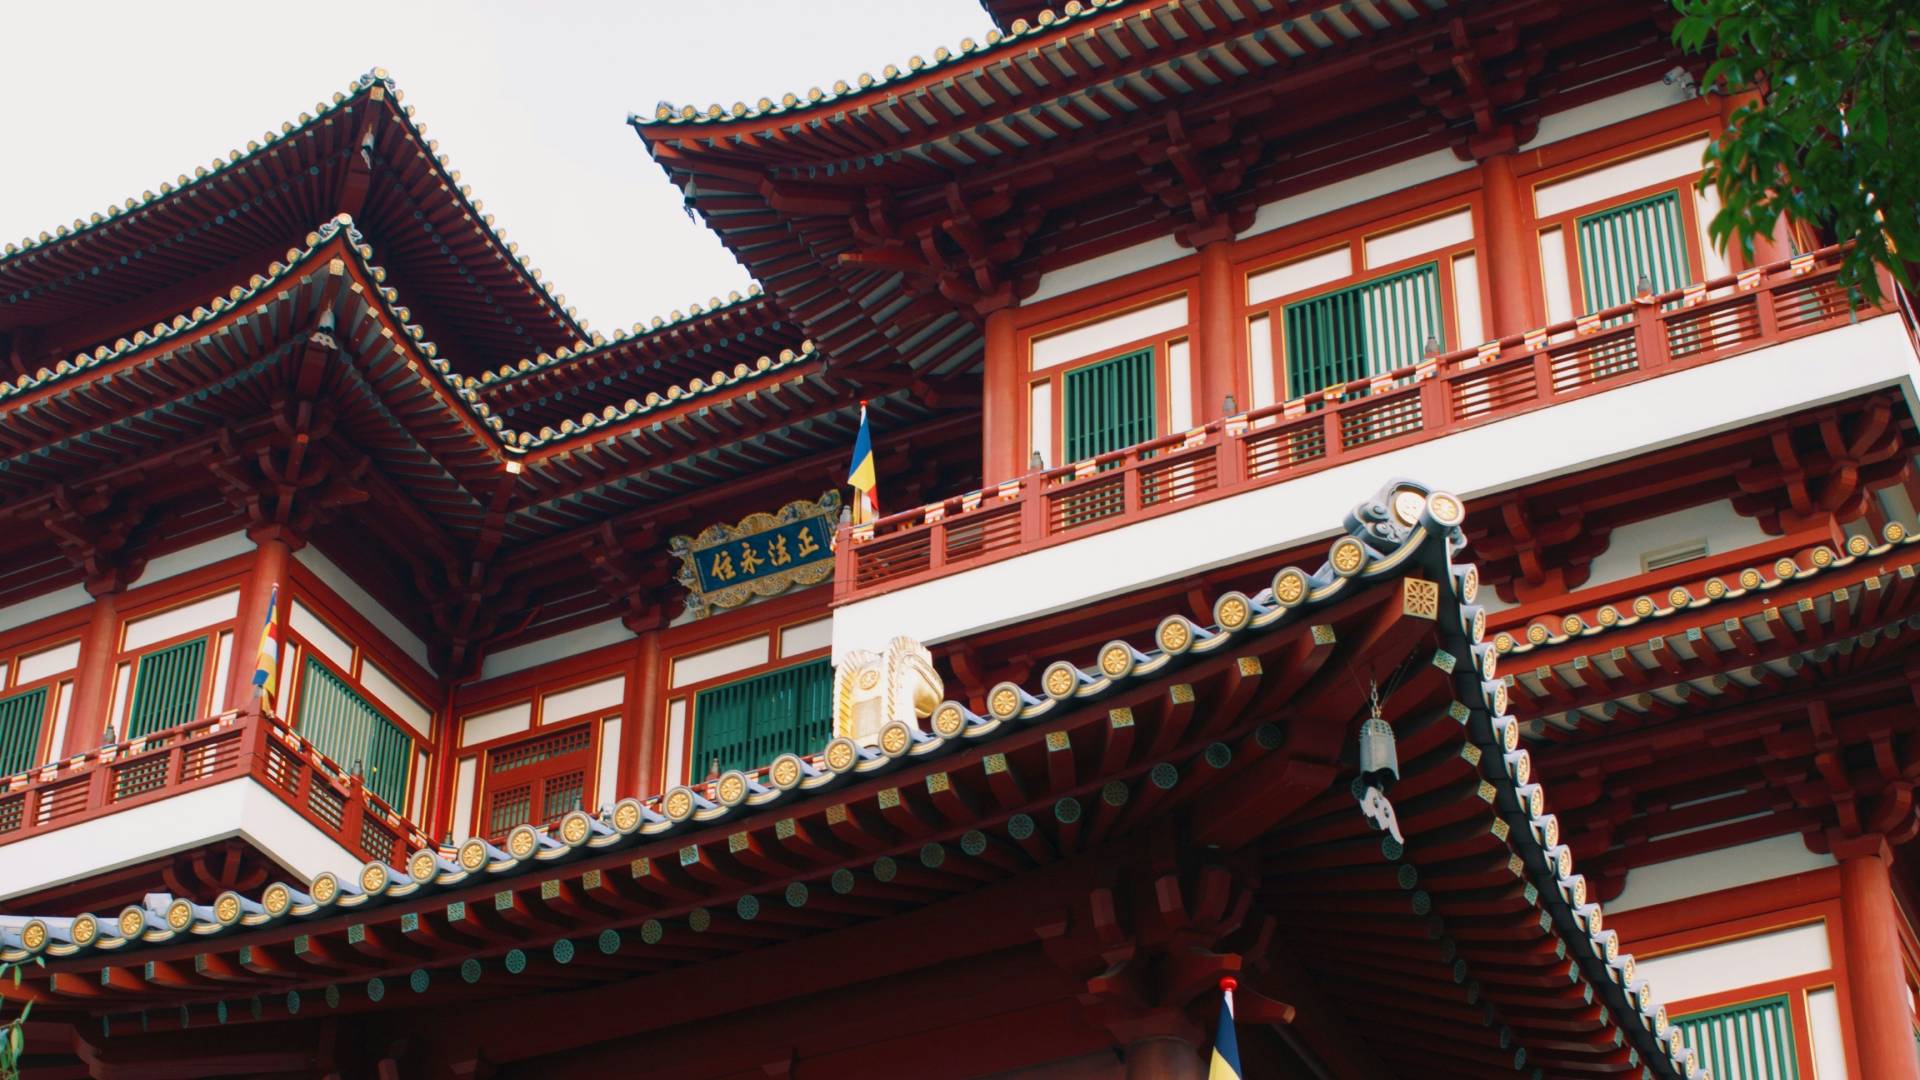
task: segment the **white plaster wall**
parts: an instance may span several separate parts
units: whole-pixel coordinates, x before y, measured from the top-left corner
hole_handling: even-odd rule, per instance
[[[1837,991],[1831,987],[1808,992],[1807,1001],[1811,1029],[1809,1036],[1815,1067],[1814,1080],[1850,1080],[1845,1058],[1845,1038],[1841,1023],[1837,1002]]]
[[[483,660],[481,674],[482,680],[533,668],[560,659],[612,644],[631,640],[634,636],[617,617],[605,621],[489,654]]]
[[[1755,519],[1738,514],[1729,499],[1657,516],[1614,530],[1607,549],[1593,560],[1588,586],[1595,586],[1642,574],[1642,558],[1645,554],[1700,539],[1706,539],[1710,556],[1722,554],[1770,539]]]
[[[243,777],[0,846],[0,901],[236,836],[245,839],[293,873],[301,884],[324,869],[347,875],[356,871],[361,862],[256,781]]]
[[[1522,146],[1524,150],[1555,142],[1684,102],[1688,96],[1677,86],[1657,81],[1544,117],[1534,138]]]
[[[1185,257],[1193,253],[1190,249],[1182,248],[1170,234],[1100,256],[1042,275],[1033,294],[1022,303],[1030,305]]]
[[[1254,223],[1242,236],[1256,235],[1276,229],[1472,168],[1473,162],[1460,160],[1451,150],[1439,150],[1261,206],[1256,212]]]
[[[1900,386],[1911,408],[1916,398],[1914,352],[1896,316],[1881,317],[1459,432],[1375,456],[839,607],[834,614],[834,656],[861,648],[879,651],[899,633],[933,643],[1079,606],[1333,534],[1345,511],[1393,478],[1412,478],[1471,499],[1713,434],[1752,422],[1889,386]]]
[[[459,743],[463,747],[495,739],[531,728],[532,704],[529,700],[486,712],[466,717],[462,719]]]
[[[76,584],[0,608],[0,631],[8,630],[34,622],[44,618],[90,604],[93,599],[82,585]]]
[[[621,703],[625,695],[626,679],[623,674],[549,694],[543,697],[540,722],[544,725],[612,708]]]
[[[294,551],[294,559],[309,570],[405,654],[430,671],[433,669],[426,643],[409,629],[404,623],[375,601],[371,595],[314,546],[308,545]]]
[[[1832,963],[1825,922],[1817,922],[1646,959],[1636,958],[1639,975],[1647,979],[1657,998],[1672,1011],[1677,1003],[1725,991],[1830,968]]]
[[[1608,912],[1619,913],[1837,865],[1832,856],[1809,852],[1797,832],[1631,869],[1621,895],[1604,906]]]
[[[144,586],[237,556],[254,552],[255,546],[242,530],[203,542],[151,559],[130,587]]]

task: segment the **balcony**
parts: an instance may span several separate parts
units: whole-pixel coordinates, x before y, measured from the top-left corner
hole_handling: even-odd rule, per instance
[[[1342,476],[1338,491],[1365,489],[1398,472],[1470,495],[1758,417],[1913,376],[1914,348],[1889,305],[1853,310],[1836,279],[1839,251],[1829,249],[1618,307],[1224,420],[883,518],[845,535],[837,550],[835,652],[874,647],[889,633],[908,633],[931,643],[1259,553],[1219,541],[1218,529],[1237,530],[1255,510],[1297,520],[1329,520],[1315,509],[1320,483],[1286,489],[1304,500],[1275,504],[1247,496],[1323,474]],[[1795,356],[1792,380],[1725,361],[1773,364],[1785,344],[1842,328],[1867,329],[1873,332],[1841,353],[1849,364],[1812,365]],[[1130,532],[1129,541],[1076,549],[1073,560],[1033,558],[1061,545]],[[1182,519],[1179,533],[1152,523],[1165,516],[1211,505],[1223,506],[1206,521]],[[1264,528],[1267,549],[1313,538]],[[1727,377],[1681,379],[1636,395],[1655,379],[1718,370]],[[1020,573],[976,574],[985,568],[1016,561],[1029,564]],[[1347,478],[1346,466],[1377,464],[1382,475]],[[1160,567],[1157,554],[1173,543],[1184,552]],[[1544,424],[1524,420],[1550,407],[1560,410]]]
[[[324,869],[348,871],[369,860],[402,864],[408,854],[428,844],[428,839],[342,767],[321,754],[278,718],[232,712],[86,752],[0,781],[0,899],[27,893],[90,873],[166,855],[226,836],[241,835],[270,857],[307,876]]]

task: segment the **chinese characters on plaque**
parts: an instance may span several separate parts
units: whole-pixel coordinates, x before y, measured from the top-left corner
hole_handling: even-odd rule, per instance
[[[688,609],[700,618],[714,610],[737,606],[756,596],[772,596],[792,588],[821,583],[833,574],[833,539],[840,507],[839,492],[827,492],[818,502],[800,501],[787,504],[774,514],[754,513],[733,526],[714,524],[695,537],[677,536],[669,541],[669,550],[683,561],[677,580],[689,591]]]

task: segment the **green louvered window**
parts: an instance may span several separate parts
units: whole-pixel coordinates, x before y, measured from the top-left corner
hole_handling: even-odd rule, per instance
[[[48,693],[46,686],[41,688],[0,699],[0,776],[21,772],[38,765],[38,747]]]
[[[1097,362],[1065,373],[1063,389],[1064,461],[1074,462],[1150,440],[1156,436],[1155,355],[1151,348]]]
[[[350,769],[356,761],[361,765],[367,789],[391,807],[404,810],[411,756],[411,738],[311,655],[305,664],[301,681],[298,732],[331,760]]]
[[[1695,1049],[1715,1080],[1799,1080],[1798,1060],[1789,999],[1783,995],[1675,1018],[1683,1033],[1686,1045]]]
[[[1656,294],[1684,287],[1691,279],[1684,225],[1677,192],[1669,192],[1579,218],[1577,230],[1583,293],[1588,313],[1633,301],[1641,276],[1646,276]]]
[[[764,766],[781,753],[807,754],[818,751],[831,736],[833,670],[830,661],[824,658],[698,692],[694,702],[695,746],[691,771],[695,779],[706,776],[717,758],[719,770],[748,769]]]
[[[1283,313],[1288,397],[1298,397],[1316,393],[1324,388],[1410,366],[1423,360],[1430,340],[1445,347],[1437,263],[1408,269],[1321,296],[1287,305]]]
[[[164,648],[140,657],[134,675],[133,695],[125,738],[138,738],[201,718],[199,700],[209,639],[203,637]]]

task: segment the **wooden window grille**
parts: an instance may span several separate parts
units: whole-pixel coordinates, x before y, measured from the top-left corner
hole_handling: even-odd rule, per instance
[[[202,637],[157,650],[140,657],[134,675],[133,697],[128,716],[126,738],[139,738],[201,718],[200,699],[209,639]]]
[[[1330,387],[1418,364],[1427,354],[1430,341],[1443,349],[1445,342],[1437,262],[1413,267],[1313,298],[1286,305],[1283,313],[1288,396],[1301,398]]]
[[[358,762],[367,789],[391,808],[404,808],[412,756],[412,739],[396,725],[315,658],[309,655],[302,674],[297,731],[321,752],[338,764],[351,769]]]
[[[505,833],[516,826],[530,821],[533,795],[533,784],[524,784],[492,793],[489,801],[488,824],[489,834],[497,836]]]
[[[1577,221],[1578,249],[1586,311],[1591,313],[1632,301],[1638,295],[1640,279],[1645,276],[1655,295],[1684,287],[1692,280],[1684,222],[1677,192],[1671,191],[1581,217]]]
[[[831,738],[833,670],[830,661],[824,658],[700,691],[694,699],[694,757],[691,770],[696,777],[705,776],[717,760],[719,770],[750,769],[766,765],[781,753],[807,754],[818,750]]]
[[[48,689],[44,687],[0,699],[0,776],[22,772],[39,765],[38,754],[43,719],[45,714]]]
[[[490,752],[487,769],[488,777],[485,816],[489,835],[498,836],[521,824],[550,824],[571,811],[585,808],[587,780],[593,741],[592,724],[583,724]]]
[[[1716,1080],[1799,1080],[1796,1040],[1788,997],[1781,995],[1675,1018],[1674,1023],[1682,1029],[1686,1046],[1694,1048]]]
[[[1157,433],[1157,408],[1154,349],[1148,348],[1100,361],[1065,373],[1063,384],[1063,461],[1076,462],[1153,439]]]

